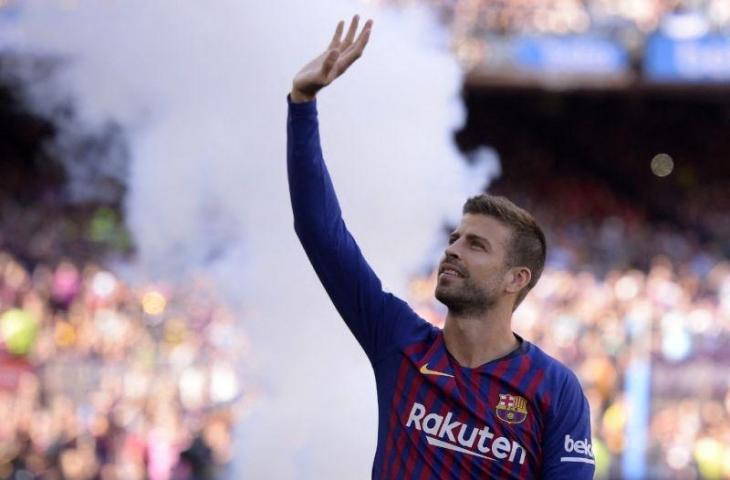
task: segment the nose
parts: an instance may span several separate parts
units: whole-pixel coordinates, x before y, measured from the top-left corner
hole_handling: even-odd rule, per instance
[[[457,240],[445,247],[444,253],[446,258],[460,258],[458,251],[459,247],[458,246],[459,240]]]

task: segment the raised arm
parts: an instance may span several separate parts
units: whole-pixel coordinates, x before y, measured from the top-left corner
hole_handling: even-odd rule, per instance
[[[366,261],[344,222],[332,182],[324,162],[319,137],[316,104],[313,100],[318,91],[343,73],[361,54],[368,40],[372,23],[367,21],[361,33],[355,38],[358,20],[355,16],[343,41],[343,23],[339,24],[328,49],[299,72],[294,80],[289,103],[288,134],[288,175],[295,230],[319,278],[338,311],[374,365],[386,352],[424,326],[406,304],[391,294],[383,292],[381,283]]]

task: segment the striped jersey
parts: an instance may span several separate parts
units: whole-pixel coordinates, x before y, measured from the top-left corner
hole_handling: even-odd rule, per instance
[[[589,408],[577,378],[569,369],[528,341],[519,338],[520,347],[507,355],[476,368],[462,367],[448,352],[440,329],[423,320],[402,300],[385,291],[345,225],[332,182],[324,162],[319,137],[316,101],[296,104],[289,101],[287,158],[289,183],[295,230],[314,269],[339,313],[364,350],[374,370],[377,388],[379,419],[377,448],[372,469],[372,479],[486,479],[569,478],[573,480],[592,478],[594,471]]]

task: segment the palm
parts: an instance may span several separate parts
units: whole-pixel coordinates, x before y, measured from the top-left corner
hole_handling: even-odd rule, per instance
[[[346,35],[342,40],[342,35],[344,28],[344,22],[339,22],[331,42],[326,51],[304,66],[295,76],[293,84],[293,90],[307,98],[311,98],[322,88],[328,85],[348,69],[351,64],[361,56],[368,41],[373,21],[368,20],[359,35],[355,36],[360,18],[356,15],[351,22]]]

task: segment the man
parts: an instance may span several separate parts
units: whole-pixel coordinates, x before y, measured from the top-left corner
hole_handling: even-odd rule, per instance
[[[320,148],[315,94],[343,73],[362,54],[371,33],[372,20],[357,34],[359,19],[355,15],[343,39],[344,22],[339,23],[328,49],[297,73],[289,99],[288,138],[288,173],[295,229],[310,260],[336,308],[368,356],[375,372],[379,407],[379,433],[371,477],[379,479],[564,478],[578,479],[591,478],[594,470],[588,406],[577,379],[571,371],[511,331],[511,313],[539,279],[545,260],[545,238],[530,214],[501,197],[482,195],[467,200],[461,223],[452,234],[439,267],[436,297],[449,308],[443,331],[420,319],[405,302],[382,290],[381,283],[364,258],[345,225]]]

